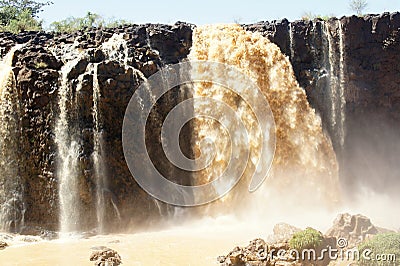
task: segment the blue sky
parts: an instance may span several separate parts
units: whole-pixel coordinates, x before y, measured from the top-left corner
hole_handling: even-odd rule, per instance
[[[114,17],[128,20],[138,24],[143,23],[173,23],[179,20],[194,23],[199,25],[213,23],[230,23],[236,21],[243,23],[247,23],[265,20],[270,20],[286,18],[292,21],[300,18],[306,12],[311,12],[315,14],[339,16],[353,14],[348,5],[349,0],[257,0],[232,0],[228,1],[208,0],[191,1],[165,0],[152,0],[148,1],[144,0],[137,1],[119,0],[52,0],[54,4],[45,8],[45,11],[39,15],[44,20],[45,25],[49,25],[52,21],[60,20],[72,16],[83,16],[89,11],[100,14],[106,18],[110,18]],[[367,13],[380,13],[386,11],[400,11],[400,0],[368,0]]]

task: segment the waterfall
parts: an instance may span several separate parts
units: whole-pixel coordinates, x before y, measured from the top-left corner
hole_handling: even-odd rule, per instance
[[[96,63],[93,67],[93,123],[94,127],[93,131],[93,141],[94,149],[93,154],[94,168],[96,184],[96,210],[97,222],[99,233],[104,233],[105,210],[105,206],[104,189],[107,188],[107,181],[106,174],[104,166],[103,153],[102,136],[101,129],[101,125],[100,106],[99,108],[101,94],[98,79],[98,66]]]
[[[327,56],[329,60],[325,60],[325,65],[328,70],[329,68],[329,80],[330,110],[330,120],[331,132],[337,137],[338,145],[343,148],[345,135],[345,105],[346,103],[344,93],[344,66],[345,62],[344,53],[344,42],[341,21],[337,20],[338,36],[337,46],[334,38],[331,33],[328,22],[323,23],[324,33],[325,37],[328,43],[327,47],[324,48],[324,52]]]
[[[340,79],[339,84],[339,96],[340,102],[339,106],[340,112],[339,130],[338,128],[339,134],[340,145],[342,149],[343,148],[345,139],[345,114],[346,100],[344,92],[345,80],[344,74],[345,60],[345,54],[343,26],[342,25],[341,20],[338,20],[338,24],[339,44],[339,75]]]
[[[320,119],[308,103],[305,91],[298,85],[290,62],[281,52],[278,47],[260,34],[245,31],[241,27],[233,25],[198,26],[193,33],[193,46],[189,56],[189,60],[205,60],[217,62],[237,67],[240,71],[256,82],[263,95],[268,101],[274,117],[276,126],[276,150],[272,168],[272,174],[266,183],[268,187],[278,195],[286,192],[287,197],[293,197],[297,202],[304,201],[332,204],[338,200],[338,179],[336,158],[331,143],[323,133]],[[230,155],[230,145],[247,145],[237,141],[236,136],[229,136],[237,132],[230,132],[209,119],[197,118],[194,131],[196,142],[195,149],[198,157],[201,152],[215,147],[214,159],[208,168],[199,173],[202,183],[209,182],[221,175],[229,161]],[[252,130],[256,127],[258,122],[255,118],[250,106],[246,105],[241,96],[216,85],[204,83],[197,83],[194,97],[207,97],[223,101],[234,110],[249,130],[249,147],[238,147],[244,152],[250,150],[250,168],[254,169],[258,160],[264,161],[269,158],[260,158],[259,146],[260,132]],[[217,70],[204,68],[199,70],[202,80],[210,80],[211,77],[221,75]],[[215,117],[224,120],[223,115],[215,108]],[[195,113],[200,113],[200,108],[206,108],[195,103]],[[248,167],[241,179],[248,179]],[[232,155],[239,158],[246,155],[242,153]],[[204,138],[209,141],[204,143]]]
[[[107,205],[105,194],[110,192],[108,186],[108,175],[106,165],[105,167],[102,121],[102,117],[100,109],[101,93],[98,77],[98,64],[90,64],[88,68],[93,76],[93,107],[92,111],[93,121],[93,152],[92,156],[93,160],[94,173],[96,189],[96,214],[98,233],[105,233],[107,211]],[[114,34],[111,38],[102,44],[100,48],[106,56],[107,60],[117,61],[124,66],[125,70],[132,69],[134,76],[139,75],[144,81],[145,79],[142,73],[136,69],[128,65],[129,56],[127,43],[122,34]],[[113,198],[111,196],[110,201],[111,205],[118,219],[121,219],[119,210]]]
[[[292,23],[289,23],[289,42],[290,54],[290,58],[292,61],[293,62],[295,54],[295,49],[294,45],[295,47],[294,38],[294,30],[292,26]]]
[[[0,231],[8,231],[18,232],[19,228],[24,225],[24,219],[25,205],[23,196],[24,192],[23,182],[19,174],[19,158],[18,154],[19,148],[19,122],[18,124],[20,112],[18,101],[18,94],[16,90],[15,76],[12,67],[12,63],[15,51],[21,48],[20,44],[10,49],[0,63]]]
[[[78,103],[74,93],[73,85],[68,78],[68,75],[76,64],[88,54],[81,52],[77,48],[78,42],[74,44],[53,49],[53,54],[66,62],[61,71],[58,105],[59,109],[59,114],[55,128],[55,141],[57,146],[58,156],[58,163],[57,172],[59,179],[60,223],[60,231],[64,233],[79,231],[82,227],[80,188],[79,158],[82,148],[80,143],[81,139],[81,134],[79,126],[79,118],[75,114]],[[95,206],[97,229],[101,233],[105,231],[106,211],[106,204],[105,193],[109,192],[107,181],[107,170],[104,164],[104,152],[102,136],[102,122],[100,110],[100,103],[101,93],[98,78],[98,64],[88,64],[85,72],[78,77],[78,82],[76,86],[76,91],[80,91],[85,73],[93,76],[92,91],[93,105],[92,109],[93,127],[93,151],[92,155],[94,175],[95,191]],[[115,60],[127,67],[128,53],[127,45],[122,34],[115,34],[106,42],[104,42],[100,48],[105,54],[108,60]],[[115,202],[111,199],[111,203],[119,219],[119,211]]]
[[[156,64],[157,71],[159,71],[166,65],[164,61],[161,58],[158,51],[152,47],[150,38],[149,29],[150,28],[146,28],[146,44],[148,48],[151,52],[152,53],[156,55],[160,61],[161,65]],[[171,205],[166,207],[167,209],[167,216],[170,217],[174,217],[177,212],[179,207]],[[165,216],[162,206],[158,199],[154,198],[153,200],[156,207],[161,218]],[[169,144],[169,139],[163,137],[162,141],[162,145],[168,146]],[[162,75],[163,84],[169,88],[168,79]],[[173,172],[173,168],[168,171]]]
[[[334,48],[334,41],[331,35],[328,24],[324,24],[324,30],[328,43],[328,50],[324,53],[329,55],[328,56],[329,60],[327,66],[329,70],[329,79],[330,105],[331,103],[330,110],[331,115],[330,119],[331,129],[333,133],[336,127],[337,119],[336,120],[338,105],[337,107],[338,100],[337,89],[338,85],[337,76],[335,72],[336,60],[336,56]]]
[[[80,208],[78,170],[78,162],[79,154],[81,149],[75,126],[71,119],[74,103],[72,88],[68,79],[68,75],[72,69],[80,59],[80,56],[73,60],[69,61],[62,67],[60,85],[58,92],[58,100],[59,114],[55,128],[55,141],[57,148],[58,161],[57,174],[59,181],[60,222],[60,230],[63,234],[79,230],[80,216]]]
[[[110,60],[114,60],[119,62],[126,66],[128,65],[128,58],[129,60],[128,52],[128,48],[127,43],[123,36],[123,34],[114,34],[108,41],[104,42],[101,46],[101,50],[107,55],[107,59]]]

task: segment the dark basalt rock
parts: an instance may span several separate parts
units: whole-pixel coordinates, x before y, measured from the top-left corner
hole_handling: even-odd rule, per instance
[[[78,76],[84,73],[89,63],[87,59],[85,58],[84,58],[80,60],[76,63],[76,65],[72,67],[71,71],[69,72],[67,76],[68,80],[70,80],[78,78]]]
[[[2,250],[6,248],[7,246],[8,248],[8,244],[6,242],[2,241],[0,241],[0,250]]]
[[[99,106],[103,122],[101,127],[106,155],[104,164],[110,181],[107,188],[102,188],[106,199],[109,228],[121,229],[121,224],[127,225],[131,224],[138,228],[147,224],[148,217],[152,215],[160,215],[158,208],[151,197],[141,190],[131,176],[122,153],[121,132],[124,113],[131,96],[142,81],[134,72],[133,67],[149,76],[165,64],[179,61],[187,56],[191,43],[192,24],[178,23],[174,25],[135,25],[123,26],[113,29],[89,29],[68,34],[51,34],[40,32],[26,32],[16,35],[9,33],[0,33],[0,44],[2,57],[17,43],[24,43],[23,47],[15,52],[13,64],[21,112],[20,150],[19,155],[21,162],[20,174],[24,181],[25,219],[25,227],[18,229],[22,232],[41,232],[40,228],[51,230],[59,230],[59,208],[56,146],[54,138],[55,123],[58,116],[58,89],[60,85],[60,69],[64,64],[52,52],[55,45],[66,45],[79,42],[79,49],[85,49],[88,56],[77,62],[68,75],[77,104],[73,114],[79,116],[80,139],[82,149],[79,156],[79,192],[81,203],[82,223],[87,225],[81,230],[88,230],[94,227],[96,192],[93,167],[93,117],[92,113],[93,103],[93,73],[87,72],[89,63],[98,63],[98,78],[101,91],[101,99]],[[114,33],[121,33],[128,42],[129,55],[134,59],[127,63],[133,68],[127,68],[116,61],[105,61],[106,57],[99,46],[110,39]],[[120,221],[112,204],[116,204],[120,212]],[[131,215],[141,208],[141,214]],[[77,86],[79,77],[80,86],[78,91]],[[26,228],[35,228],[35,230],[26,230]]]

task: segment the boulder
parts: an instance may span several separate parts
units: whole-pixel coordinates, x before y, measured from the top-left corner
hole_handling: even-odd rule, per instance
[[[121,258],[119,254],[116,251],[106,247],[100,247],[93,251],[90,257],[90,261],[94,261],[94,265],[97,266],[116,266],[122,264]]]
[[[378,229],[373,225],[368,217],[359,214],[357,215],[351,215],[347,213],[343,214],[339,214],[335,220],[333,226],[327,231],[326,236],[336,237],[338,239],[346,239],[347,243],[346,247],[350,248],[354,247],[370,236],[375,235],[379,233]]]
[[[9,246],[8,245],[6,242],[2,241],[0,241],[0,250],[4,249]]]

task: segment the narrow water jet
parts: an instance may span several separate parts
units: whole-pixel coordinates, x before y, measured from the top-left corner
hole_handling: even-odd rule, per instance
[[[106,212],[105,202],[104,191],[107,187],[107,174],[104,166],[103,153],[103,146],[101,124],[100,103],[100,99],[101,95],[100,90],[98,79],[98,64],[94,64],[93,67],[93,126],[94,124],[93,133],[93,154],[94,168],[96,187],[96,208],[97,224],[99,233],[104,233],[105,220]]]
[[[80,208],[78,171],[78,159],[81,148],[79,144],[79,140],[75,131],[74,125],[71,120],[71,112],[73,112],[74,100],[72,89],[68,76],[71,70],[77,63],[81,59],[78,56],[76,59],[69,61],[62,67],[60,85],[58,92],[58,100],[59,114],[55,128],[55,141],[57,148],[58,162],[57,171],[57,175],[59,179],[59,191],[60,213],[60,233],[69,233],[79,230],[80,226]]]
[[[340,147],[343,149],[344,145],[346,131],[345,133],[345,121],[346,117],[345,112],[346,112],[345,107],[346,109],[345,87],[345,63],[346,65],[345,58],[345,54],[344,37],[343,28],[341,20],[338,20],[339,47],[339,74],[340,78],[339,83],[339,96],[340,102],[339,106],[340,112],[340,121],[339,123],[340,125],[338,130],[339,132]]]
[[[336,55],[334,47],[334,40],[330,32],[329,24],[325,23],[324,26],[324,33],[326,37],[328,44],[327,50],[323,51],[328,55],[328,61],[326,66],[329,70],[329,92],[330,100],[329,98],[330,106],[330,120],[331,132],[334,132],[337,124],[337,113],[338,105],[337,107],[338,99],[338,94],[337,96],[338,89],[338,85],[337,74],[335,70],[336,62]]]
[[[346,103],[345,99],[344,90],[345,83],[344,78],[344,67],[345,63],[344,52],[344,42],[341,21],[338,19],[335,29],[337,26],[337,46],[335,39],[332,35],[329,22],[325,22],[323,25],[323,32],[328,44],[324,49],[325,56],[327,56],[329,60],[325,61],[325,66],[329,71],[329,88],[330,118],[330,131],[337,143],[335,143],[338,147],[343,148],[345,136],[345,107]]]
[[[289,42],[290,54],[290,58],[292,61],[293,62],[295,54],[295,50],[294,35],[294,30],[292,24],[293,23],[289,23]]]

